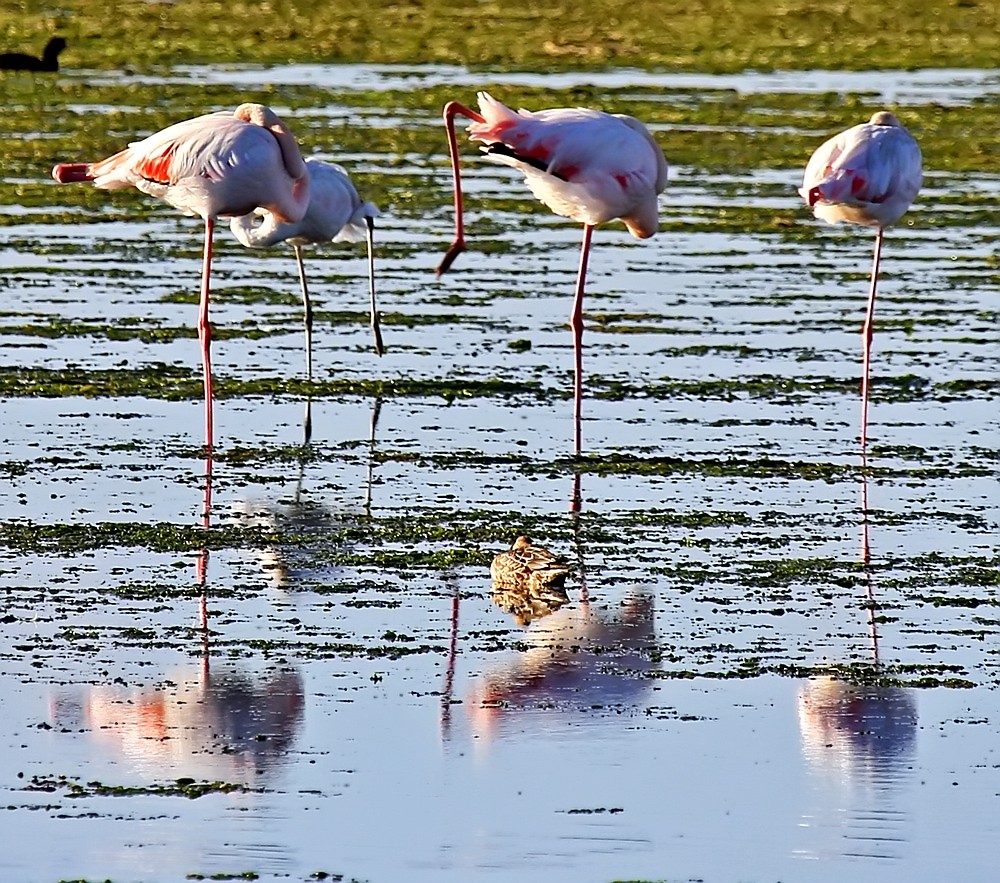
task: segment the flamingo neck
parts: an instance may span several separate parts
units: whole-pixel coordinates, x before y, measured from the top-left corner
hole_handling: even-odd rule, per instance
[[[261,104],[245,103],[236,108],[233,116],[248,123],[266,128],[276,139],[285,169],[292,181],[290,194],[284,194],[271,205],[262,206],[272,212],[279,221],[296,224],[305,214],[309,204],[309,176],[307,167],[298,145],[292,133],[278,116],[269,108]]]

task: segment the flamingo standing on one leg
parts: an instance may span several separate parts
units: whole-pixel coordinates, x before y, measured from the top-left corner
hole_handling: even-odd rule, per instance
[[[892,112],[881,111],[874,114],[868,123],[857,125],[830,138],[813,153],[806,168],[800,193],[817,217],[832,223],[845,221],[877,228],[866,317],[863,329],[863,356],[861,442],[863,449],[866,444],[871,344],[873,337],[873,317],[880,258],[884,229],[896,223],[906,212],[919,190],[922,182],[922,156],[916,141]]]
[[[207,448],[213,447],[213,395],[210,353],[211,333],[208,316],[213,233],[217,217],[246,215],[260,206],[284,221],[296,222],[305,215],[309,202],[309,177],[299,147],[290,131],[273,111],[261,104],[242,104],[233,112],[217,112],[176,123],[100,162],[56,164],[52,176],[60,183],[91,181],[99,188],[114,190],[133,187],[165,201],[186,214],[197,215],[205,220],[205,238],[198,327],[202,353]]]
[[[454,119],[459,113],[473,121],[468,128],[471,139],[486,142],[482,149],[489,158],[522,171],[533,194],[557,214],[583,223],[584,231],[576,290],[570,323],[574,336],[575,373],[574,392],[574,443],[577,456],[581,449],[581,437],[583,297],[592,235],[595,225],[619,218],[637,238],[650,238],[658,229],[658,196],[666,187],[669,171],[662,151],[644,124],[631,117],[581,108],[560,108],[533,112],[521,110],[516,113],[483,91],[478,95],[479,113],[453,101],[443,109],[454,176],[455,238],[437,269],[438,276],[447,270],[464,247],[463,206]]]
[[[295,223],[282,222],[268,209],[258,208],[254,213],[234,218],[229,222],[232,232],[245,247],[264,248],[286,241],[294,248],[300,279],[304,310],[306,361],[308,379],[312,380],[312,332],[313,314],[302,257],[302,247],[327,242],[356,242],[367,238],[370,300],[370,323],[377,355],[384,353],[377,309],[374,276],[373,239],[374,219],[380,213],[374,204],[362,200],[345,170],[337,165],[310,159],[305,163],[310,179],[309,205],[305,216]]]

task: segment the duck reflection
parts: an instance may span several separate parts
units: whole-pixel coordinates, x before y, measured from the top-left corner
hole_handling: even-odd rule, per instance
[[[527,626],[533,621],[549,615],[570,601],[566,589],[546,586],[535,588],[527,584],[516,586],[499,586],[495,583],[490,597],[495,605],[505,612],[513,616],[518,625]]]
[[[908,815],[896,805],[897,796],[911,780],[917,741],[918,712],[912,689],[877,683],[882,677],[870,541],[867,475],[867,463],[862,464],[861,558],[866,577],[867,625],[873,662],[866,674],[874,683],[854,684],[831,677],[816,678],[803,683],[798,698],[798,716],[803,754],[811,770],[824,782],[824,805],[816,815],[809,814],[804,827],[832,831],[838,844],[825,850],[813,849],[806,851],[814,856],[823,851],[888,858],[896,856],[896,845],[904,839],[903,827]],[[849,845],[839,845],[842,836]]]

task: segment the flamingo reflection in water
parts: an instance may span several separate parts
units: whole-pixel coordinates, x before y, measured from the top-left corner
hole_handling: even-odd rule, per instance
[[[882,785],[894,778],[902,778],[915,749],[917,726],[917,708],[911,690],[901,687],[853,684],[833,677],[820,677],[805,682],[799,694],[798,713],[803,751],[810,764],[838,779],[844,776],[865,784]]]
[[[366,521],[371,518],[377,428],[382,406],[381,397],[375,397],[370,415],[364,496],[361,513],[347,506],[338,509],[325,502],[312,499],[305,491],[305,467],[311,447],[304,445],[294,492],[291,497],[278,500],[244,500],[237,506],[234,515],[240,524],[282,534],[308,538],[328,537],[343,529],[355,526],[360,518]],[[272,588],[284,591],[320,577],[327,581],[331,578],[334,566],[317,561],[314,549],[294,543],[276,544],[255,550]]]
[[[525,714],[536,713],[574,718],[583,713],[592,714],[595,706],[613,708],[635,705],[652,685],[646,675],[658,667],[653,661],[657,641],[654,625],[654,598],[639,589],[626,595],[619,603],[597,604],[590,600],[552,608],[548,614],[530,620],[519,640],[529,647],[482,674],[471,691],[467,707],[475,733],[488,741],[501,735],[506,726]]]
[[[918,712],[912,689],[874,684],[855,684],[832,677],[813,678],[803,683],[798,698],[798,717],[802,751],[808,766],[822,784],[815,792],[818,805],[807,808],[800,827],[821,840],[804,851],[820,857],[829,853],[893,858],[905,837],[904,828],[908,815],[901,795],[913,776],[918,727]]]
[[[868,682],[857,684],[831,676],[814,678],[804,682],[798,695],[798,717],[803,753],[810,768],[850,796],[836,795],[826,810],[832,810],[837,823],[826,826],[839,829],[846,819],[849,826],[843,835],[852,842],[846,849],[852,854],[892,855],[892,845],[902,839],[898,829],[907,816],[893,806],[893,796],[911,778],[918,731],[918,711],[912,688],[884,685],[879,646],[877,609],[871,560],[867,461],[862,451],[861,494],[861,562],[865,572],[867,621],[872,662],[867,671]],[[806,828],[822,827],[816,819],[810,818]]]
[[[525,535],[519,535],[510,549],[496,555],[491,564],[491,599],[496,606],[513,617],[518,624],[536,632],[540,627],[538,621],[563,608],[570,600],[564,583],[573,569],[563,558],[534,543]],[[443,741],[447,742],[451,735],[453,697],[458,643],[460,592],[458,584],[453,575],[448,581],[451,587],[450,642],[441,696],[441,731]],[[581,538],[580,501],[580,474],[577,470],[573,478],[571,516],[577,555],[575,568],[579,582],[579,596],[584,613],[573,614],[568,628],[573,628],[579,618],[589,616],[589,603]],[[482,720],[489,730],[490,712],[473,708],[473,724]],[[493,691],[493,676],[488,676],[487,689]],[[475,701],[503,702],[503,698],[483,700],[473,697]],[[652,624],[652,602],[650,598],[649,626]],[[612,617],[595,616],[595,621],[603,621]]]
[[[201,641],[201,661],[171,673],[156,685],[145,687],[91,686],[57,692],[50,701],[53,727],[85,727],[94,739],[150,775],[172,778],[183,776],[214,781],[256,781],[286,754],[302,724],[304,709],[304,682],[298,670],[288,665],[255,671],[229,664],[217,667],[211,666],[211,633],[208,617],[208,544],[197,552],[196,579],[200,594],[199,630]],[[211,524],[211,458],[207,463],[201,526],[207,530]]]
[[[286,667],[256,672],[229,665],[213,670],[204,659],[202,664],[172,672],[157,685],[148,687],[88,686],[61,690],[50,699],[51,724],[57,728],[85,728],[92,739],[114,754],[122,756],[145,773],[166,778],[189,777],[214,781],[253,781],[266,774],[290,749],[302,724],[305,704],[303,678],[297,669]]]

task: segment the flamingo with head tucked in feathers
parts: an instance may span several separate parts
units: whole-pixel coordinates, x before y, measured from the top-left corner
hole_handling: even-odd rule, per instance
[[[918,193],[922,182],[922,156],[917,143],[895,115],[886,111],[874,113],[869,122],[852,127],[830,138],[815,151],[807,164],[800,193],[817,217],[834,224],[844,221],[873,227],[877,230],[866,317],[863,329],[863,357],[861,437],[862,447],[866,446],[871,344],[873,337],[873,317],[884,229],[900,220]]]
[[[488,158],[522,171],[533,194],[556,214],[573,219],[585,225],[575,297],[570,319],[574,340],[575,370],[574,395],[574,429],[575,453],[580,454],[581,436],[583,300],[588,260],[594,226],[620,218],[633,236],[650,238],[658,229],[658,196],[667,185],[668,169],[663,153],[647,128],[635,118],[582,108],[564,108],[514,112],[485,92],[479,92],[479,112],[450,101],[444,109],[454,180],[455,238],[437,269],[439,275],[445,272],[465,247],[462,195],[454,117],[459,114],[473,121],[467,128],[471,139],[484,142],[482,149]]]
[[[306,362],[308,379],[312,380],[312,334],[313,312],[308,289],[302,253],[303,246],[328,242],[355,242],[367,239],[370,301],[370,323],[376,352],[381,356],[384,351],[376,303],[373,248],[374,219],[379,213],[375,204],[362,200],[346,171],[338,165],[310,159],[305,162],[310,178],[310,193],[308,210],[302,218],[293,223],[280,221],[268,208],[258,208],[253,213],[233,218],[230,222],[231,231],[243,245],[250,248],[265,248],[287,241],[294,250],[299,273],[304,311]]]
[[[205,404],[206,445],[210,450],[214,443],[212,378],[210,352],[211,332],[208,318],[213,234],[217,218],[249,214],[259,207],[267,210],[280,220],[294,224],[305,215],[309,202],[309,175],[294,136],[276,114],[266,106],[247,103],[233,111],[212,113],[176,123],[101,161],[90,163],[65,163],[54,166],[52,176],[60,183],[90,181],[100,188],[114,190],[132,187],[165,201],[186,214],[200,216],[206,223],[198,326],[202,357]]]

